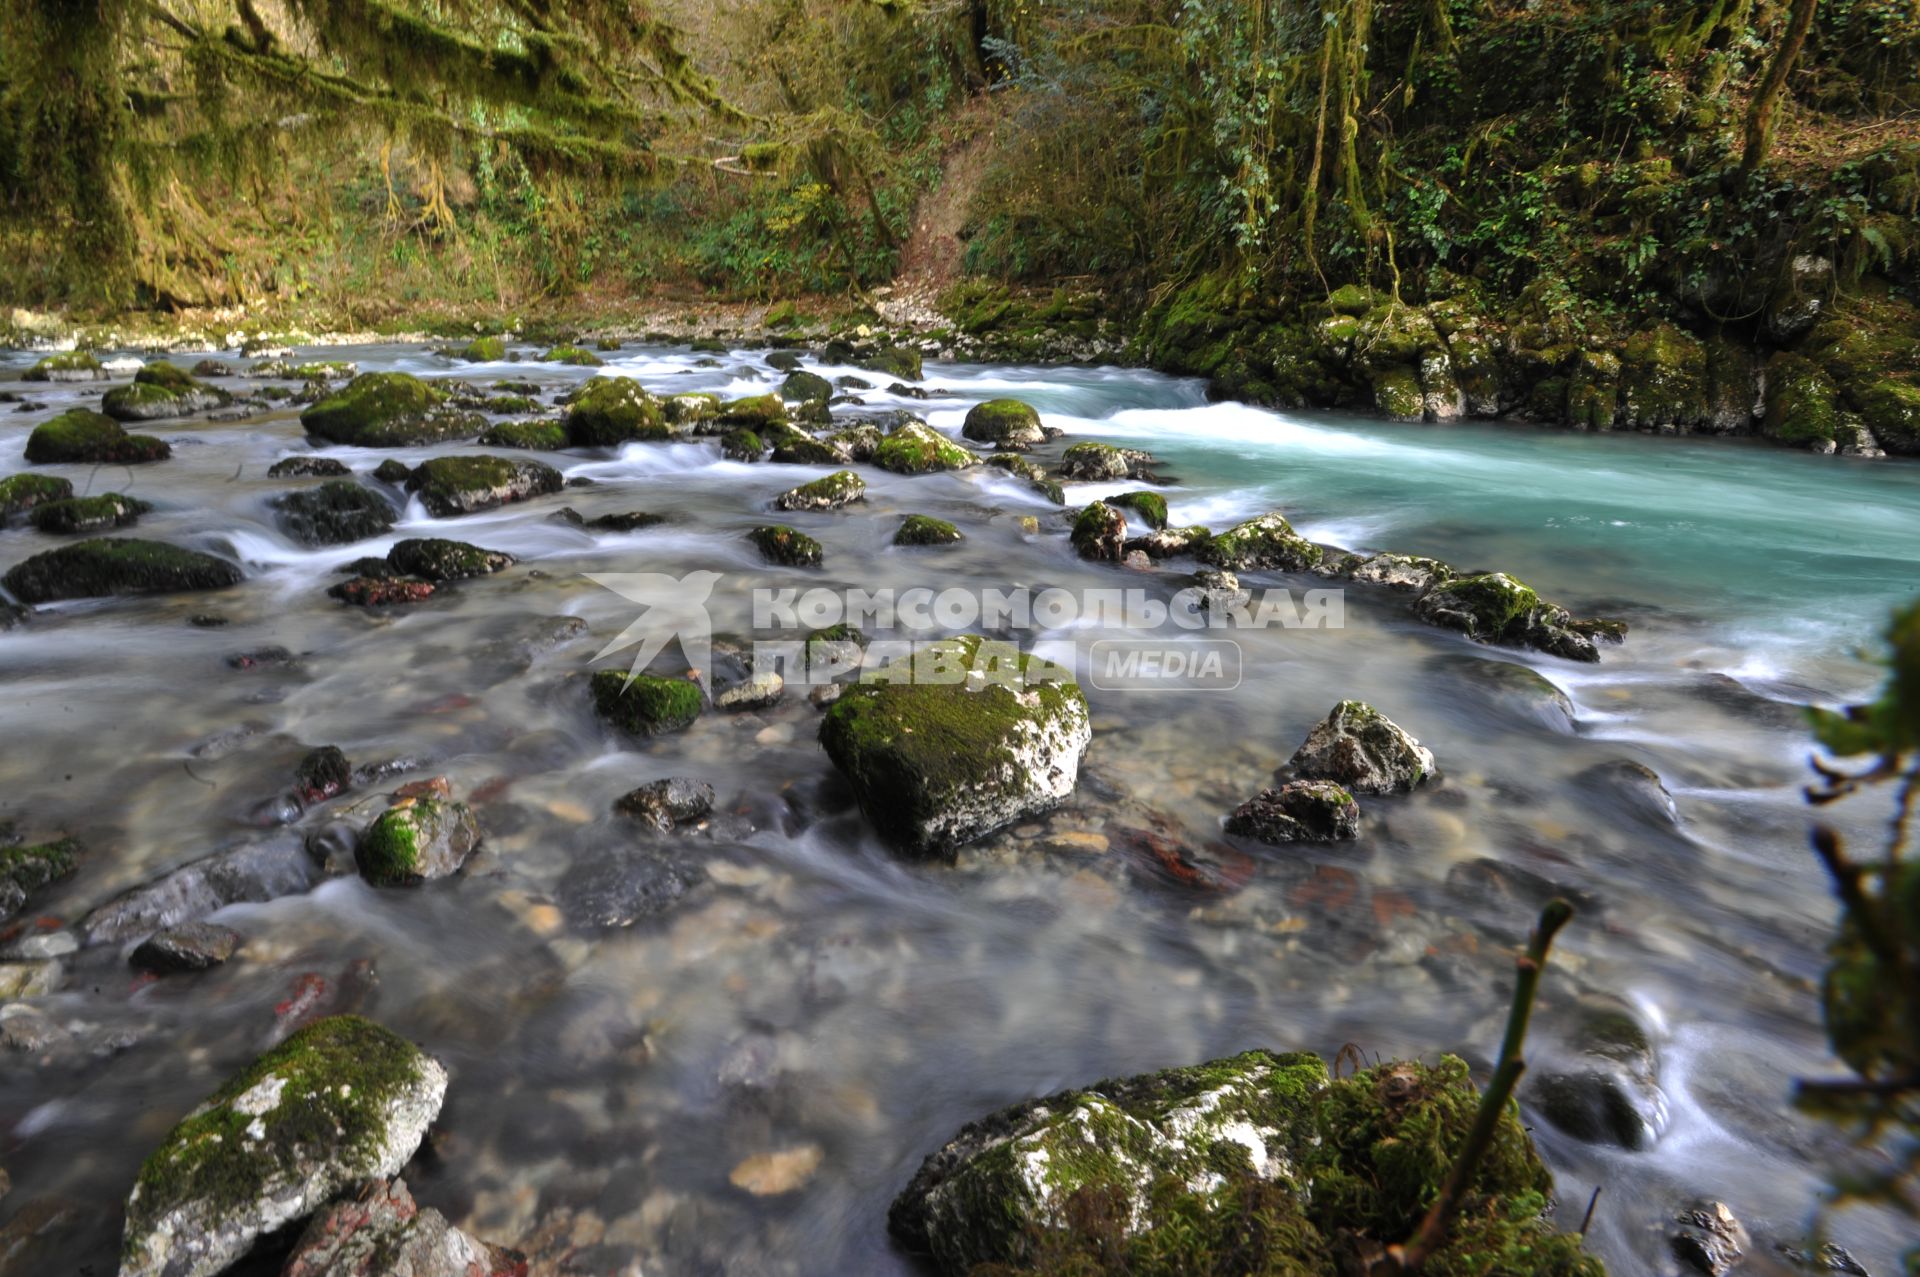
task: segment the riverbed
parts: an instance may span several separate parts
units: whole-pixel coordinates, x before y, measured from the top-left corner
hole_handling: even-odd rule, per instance
[[[445,520],[410,500],[390,536],[317,550],[289,539],[268,502],[306,480],[268,479],[268,465],[312,450],[289,403],[238,420],[154,422],[173,459],[144,467],[45,467],[87,492],[120,491],[154,504],[135,532],[234,559],[248,579],[218,593],[57,604],[0,638],[0,814],[30,840],[71,832],[89,849],[80,872],[32,911],[65,919],[179,864],[233,845],[364,825],[400,783],[440,775],[478,810],[486,844],[458,879],[385,891],[352,876],[216,916],[248,937],[237,959],[205,975],[139,980],[112,945],[69,956],[66,986],[38,1004],[70,1037],[0,1074],[0,1161],[13,1180],[0,1216],[58,1197],[88,1223],[60,1233],[49,1272],[111,1271],[123,1201],[141,1159],[172,1123],[263,1047],[299,998],[369,1015],[440,1057],[454,1077],[437,1133],[408,1176],[416,1194],[477,1236],[525,1250],[549,1273],[900,1274],[916,1270],[886,1239],[885,1207],[923,1159],[964,1123],[1006,1103],[1080,1083],[1262,1047],[1385,1056],[1493,1053],[1535,882],[1582,903],[1547,976],[1541,1033],[1580,996],[1628,1005],[1651,1033],[1665,1109],[1656,1140],[1635,1150],[1579,1141],[1527,1111],[1572,1228],[1600,1185],[1589,1240],[1618,1274],[1668,1269],[1666,1220],[1696,1197],[1726,1201],[1759,1239],[1799,1242],[1842,1139],[1791,1113],[1792,1079],[1828,1071],[1816,990],[1834,909],[1805,841],[1808,739],[1796,706],[1860,698],[1878,679],[1862,652],[1920,580],[1920,466],[1821,457],[1736,441],[1579,434],[1499,422],[1420,426],[1207,401],[1201,383],[1119,368],[929,364],[922,399],[870,388],[838,412],[904,408],[954,436],[973,402],[1017,396],[1063,433],[1036,460],[1088,438],[1153,452],[1174,523],[1215,527],[1276,508],[1314,541],[1510,572],[1577,614],[1623,618],[1631,634],[1593,666],[1482,644],[1422,624],[1392,591],[1347,585],[1340,626],[1237,632],[1237,687],[1086,687],[1095,734],[1073,799],[941,864],[904,862],[873,837],[814,739],[820,712],[797,690],[769,710],[706,714],[681,734],[635,743],[595,721],[584,680],[638,607],[589,578],[620,572],[719,573],[708,607],[716,634],[751,636],[755,588],[1177,590],[1193,563],[1140,572],[1078,560],[1060,509],[1019,479],[987,468],[909,478],[865,467],[866,501],[841,510],[777,516],[823,543],[821,569],[769,567],[744,538],[777,495],[826,469],[722,460],[715,438],[539,455],[573,482],[563,494]],[[1358,842],[1291,849],[1221,846],[1220,817],[1264,786],[1314,723],[1345,698],[1367,700],[1433,749],[1444,780],[1419,794],[1367,802]],[[580,924],[569,872],[646,837],[610,807],[620,793],[667,775],[710,781],[720,800],[705,828],[681,835],[702,881],[668,910],[611,932]],[[761,351],[625,346],[595,370],[526,362],[462,364],[416,345],[297,351],[432,377],[536,380],[544,402],[595,372],[630,375],[656,393],[762,394],[779,383]],[[448,536],[516,555],[516,567],[386,614],[343,607],[324,593],[345,563],[417,536]],[[305,751],[330,743],[373,774],[342,798],[300,814],[275,801]],[[103,387],[5,383],[34,406],[0,416],[0,474],[18,471],[31,426]],[[1871,1271],[1893,1271],[1903,1238],[1891,1222],[1854,1211],[1831,1231]],[[908,512],[952,521],[967,539],[937,550],[889,544]],[[1873,845],[1888,804],[1868,795],[1826,813],[1859,845]],[[479,447],[323,450],[358,472]],[[1139,829],[1202,850],[1203,872],[1186,877],[1139,850]],[[729,1177],[761,1154],[784,1154],[785,1192],[754,1194]],[[590,518],[641,509],[669,521],[616,533],[553,517],[562,505]],[[54,543],[19,525],[0,533],[0,566]],[[1242,584],[1305,591],[1340,583],[1252,572]],[[1067,484],[1068,507],[1139,483]],[[1673,805],[1650,792],[1622,762],[1652,769]],[[889,381],[808,358],[810,371]]]

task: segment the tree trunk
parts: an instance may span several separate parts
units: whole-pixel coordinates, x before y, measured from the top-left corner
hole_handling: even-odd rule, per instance
[[[1741,169],[1743,174],[1752,172],[1764,159],[1772,140],[1777,107],[1812,24],[1818,0],[1793,0],[1787,28],[1779,46],[1751,102],[1745,126],[1745,141]]]

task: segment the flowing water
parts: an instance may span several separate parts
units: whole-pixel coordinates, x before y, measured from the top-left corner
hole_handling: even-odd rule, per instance
[[[1859,697],[1876,679],[1857,651],[1920,581],[1920,467],[1820,458],[1731,442],[1578,435],[1496,424],[1423,427],[1206,402],[1199,384],[1132,370],[928,365],[927,402],[864,395],[956,433],[968,404],[1003,393],[1030,400],[1067,438],[1125,443],[1160,457],[1175,522],[1213,525],[1278,507],[1315,540],[1511,571],[1577,613],[1623,616],[1634,631],[1596,667],[1480,645],[1418,623],[1402,595],[1350,587],[1342,627],[1237,633],[1245,663],[1237,690],[1088,690],[1097,729],[1075,798],[944,865],[902,863],[868,832],[814,740],[819,713],[802,695],[645,743],[617,738],[591,716],[582,676],[638,609],[586,573],[714,570],[714,630],[748,634],[755,586],[1177,588],[1188,565],[1142,574],[1077,561],[1056,508],[999,471],[900,478],[866,467],[867,502],[836,513],[781,515],[825,544],[824,569],[768,568],[742,538],[776,495],[820,470],[722,461],[714,439],[545,457],[582,485],[508,509],[443,521],[410,503],[390,537],[321,551],[293,544],[274,523],[269,463],[309,449],[291,406],[235,422],[158,423],[175,457],[139,469],[56,467],[81,489],[128,491],[157,505],[136,532],[234,557],[249,579],[219,594],[61,604],[0,639],[0,813],[30,839],[71,830],[91,849],[81,873],[34,908],[64,917],[214,850],[366,821],[401,781],[441,774],[479,810],[487,843],[462,876],[413,890],[375,890],[353,876],[217,915],[249,938],[238,959],[206,975],[140,981],[112,946],[69,956],[65,988],[39,1003],[71,1038],[8,1062],[0,1086],[9,1207],[58,1196],[87,1222],[54,1240],[52,1272],[110,1272],[124,1194],[146,1149],[304,1005],[356,1008],[427,1047],[455,1077],[437,1135],[409,1174],[416,1193],[477,1235],[532,1251],[540,1273],[911,1273],[885,1237],[885,1206],[925,1156],[971,1118],[1034,1093],[1260,1046],[1387,1055],[1491,1052],[1538,880],[1583,902],[1548,975],[1542,1042],[1577,995],[1623,999],[1652,1027],[1667,1115],[1658,1141],[1637,1152],[1579,1142],[1534,1119],[1570,1228],[1601,1184],[1590,1240],[1620,1274],[1667,1269],[1664,1220],[1696,1195],[1726,1200],[1760,1237],[1800,1240],[1839,1139],[1791,1114],[1791,1079],[1827,1069],[1815,991],[1833,908],[1805,844],[1806,738],[1793,704]],[[1446,780],[1409,798],[1369,799],[1360,841],[1321,847],[1219,849],[1219,817],[1259,789],[1335,701],[1368,700],[1434,749]],[[685,837],[705,880],[667,912],[609,933],[578,926],[569,872],[644,841],[609,805],[630,787],[671,774],[709,779],[721,800],[708,828]],[[387,616],[340,607],[323,593],[342,563],[419,534],[451,536],[515,554],[520,566]],[[763,355],[629,347],[607,361],[657,392],[767,390]],[[283,828],[276,802],[302,752],[322,743],[397,769]],[[534,378],[557,392],[590,373],[538,364],[456,365],[416,346],[314,352],[427,375]],[[0,470],[16,471],[30,426],[100,387],[32,387],[33,409],[0,417]],[[1183,883],[1138,854],[1138,828],[1214,852],[1209,883]],[[1901,1237],[1886,1220],[1854,1212],[1834,1232],[1872,1270],[1891,1270]],[[951,519],[968,539],[950,550],[895,550],[890,534],[908,511]],[[596,533],[550,517],[564,503],[588,516],[643,508],[674,519],[634,533]],[[728,1181],[745,1159],[781,1152],[791,1191],[755,1196]],[[474,447],[327,451],[357,470]],[[1832,813],[1855,839],[1877,836],[1885,804],[1863,797]],[[1673,796],[1677,823],[1624,771],[1622,759],[1653,768]],[[19,527],[0,533],[0,563],[18,562],[50,539]],[[235,669],[228,657],[278,646],[296,659]],[[1319,579],[1248,574],[1246,585],[1325,586]],[[1133,485],[1071,485],[1069,503]]]

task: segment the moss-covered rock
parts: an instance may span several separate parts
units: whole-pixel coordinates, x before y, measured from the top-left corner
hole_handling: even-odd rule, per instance
[[[144,421],[183,416],[232,403],[232,396],[223,390],[196,379],[174,364],[156,361],[140,368],[131,384],[108,391],[101,406],[107,415],[123,421]]]
[[[905,519],[893,537],[892,544],[896,546],[914,547],[956,544],[965,538],[954,524],[925,515],[911,514]]]
[[[395,543],[387,557],[388,564],[399,573],[437,583],[480,577],[502,571],[517,562],[512,554],[484,549],[465,542],[440,538],[408,538]]]
[[[742,426],[764,432],[773,427],[787,423],[787,409],[778,395],[766,394],[727,401],[720,404],[714,418],[718,423],[729,426]]]
[[[851,458],[834,443],[816,438],[793,426],[777,423],[762,436],[772,449],[771,460],[781,464],[812,465],[842,465]]]
[[[1081,558],[1097,561],[1118,562],[1124,557],[1127,528],[1125,514],[1101,501],[1095,501],[1084,507],[1076,517],[1070,535],[1070,543]]]
[[[963,469],[979,463],[977,456],[919,420],[909,420],[899,425],[884,437],[873,452],[873,463],[893,473],[915,475]]]
[[[767,452],[767,446],[755,432],[745,429],[737,429],[724,436],[720,444],[721,455],[727,459],[742,462],[756,462]]]
[[[1045,441],[1046,436],[1037,411],[1022,401],[1000,397],[980,403],[968,411],[961,432],[964,438],[993,445],[997,449],[1005,451],[1020,450]]]
[[[1058,1274],[1124,1272],[1143,1277],[1262,1274],[1266,1277],[1336,1277],[1413,1233],[1473,1125],[1479,1100],[1462,1061],[1386,1064],[1335,1080],[1313,1055],[1253,1052],[1197,1066],[1115,1080],[1018,1104],[968,1126],[928,1159],[889,1211],[890,1232],[908,1250],[929,1256],[944,1277],[980,1270]],[[1512,1111],[1504,1115],[1448,1239],[1429,1260],[1427,1272],[1463,1277],[1602,1277],[1601,1265],[1582,1253],[1578,1237],[1553,1233],[1544,1217],[1553,1182]]]
[[[1306,779],[1335,782],[1357,793],[1380,794],[1406,792],[1440,778],[1434,755],[1408,732],[1371,706],[1358,700],[1343,700],[1315,726],[1287,763],[1293,774]]]
[[[212,1277],[243,1257],[257,1238],[301,1219],[344,1190],[368,1178],[394,1175],[413,1156],[442,1103],[448,1080],[444,1067],[399,1037],[359,1016],[335,1016],[307,1025],[242,1071],[177,1124],[142,1166],[126,1207],[121,1277]]]
[[[408,489],[418,494],[426,508],[437,517],[449,517],[488,509],[560,491],[565,482],[560,472],[540,461],[494,456],[458,456],[432,458],[413,470],[405,481]]]
[[[299,455],[282,459],[270,465],[266,473],[268,478],[279,479],[305,477],[345,477],[353,473],[349,467],[335,458],[312,455]]]
[[[1077,684],[1042,680],[1040,663],[1010,644],[991,644],[977,636],[963,636],[921,649],[910,664],[897,661],[847,689],[826,713],[819,736],[831,761],[846,776],[864,813],[883,839],[907,855],[942,855],[1032,814],[1052,808],[1072,792],[1091,733],[1087,704]]]
[[[1441,582],[1452,578],[1453,570],[1449,565],[1436,559],[1392,553],[1379,553],[1366,556],[1348,555],[1337,564],[1331,565],[1331,574],[1367,584],[1381,585],[1398,591],[1422,593]],[[1322,571],[1330,570],[1323,560]]]
[[[497,335],[476,337],[460,350],[459,358],[469,362],[498,362],[506,359],[507,349],[504,337]]]
[[[1528,586],[1503,573],[1487,573],[1441,582],[1419,598],[1414,605],[1415,614],[1428,623],[1459,631],[1479,641],[1529,647],[1574,660],[1593,663],[1599,659],[1597,640],[1621,641],[1627,629],[1623,622],[1594,619],[1577,619],[1561,607],[1544,601]]]
[[[1418,421],[1424,419],[1425,403],[1417,370],[1407,365],[1391,365],[1371,372],[1370,378],[1373,406],[1382,415],[1397,421]]]
[[[480,435],[478,442],[482,446],[548,451],[558,451],[571,445],[567,423],[557,419],[547,418],[496,423]]]
[[[688,392],[667,397],[661,404],[665,419],[671,424],[677,426],[694,426],[715,419],[720,413],[720,400],[718,396],[708,392]]]
[[[1060,473],[1065,479],[1077,481],[1107,481],[1125,478],[1150,479],[1154,458],[1148,453],[1092,441],[1073,444],[1062,454]]]
[[[67,500],[73,496],[72,482],[64,478],[36,473],[19,473],[0,479],[0,526],[16,515],[27,512],[44,503]]]
[[[394,510],[384,496],[349,479],[333,479],[288,493],[273,501],[281,528],[296,540],[309,545],[343,544],[385,534],[394,524]]]
[[[1885,376],[1871,383],[1853,395],[1862,423],[1889,453],[1911,456],[1920,455],[1920,384]]]
[[[153,507],[147,502],[120,493],[108,493],[96,496],[41,503],[30,510],[29,521],[40,532],[65,535],[97,533],[134,525],[141,514],[149,512]]]
[[[335,443],[367,447],[414,447],[477,435],[486,425],[483,415],[451,407],[446,391],[408,373],[386,372],[358,375],[342,387],[303,410],[300,421],[310,435]]]
[[[764,525],[750,530],[747,539],[752,542],[768,562],[783,566],[803,567],[820,565],[823,560],[823,549],[818,541],[786,525]]]
[[[632,735],[645,737],[666,734],[684,729],[698,717],[702,708],[702,695],[698,685],[686,679],[672,679],[643,674],[627,674],[616,671],[600,671],[593,676],[590,689],[596,711],[602,718]]]
[[[223,588],[239,583],[244,577],[237,565],[207,554],[163,543],[129,538],[100,538],[79,542],[35,555],[11,568],[0,582],[23,603],[37,604],[67,599],[191,591]]]
[[[1707,350],[1696,337],[1671,324],[1662,324],[1629,337],[1621,348],[1619,424],[1629,428],[1667,433],[1691,431],[1708,426],[1711,416],[1708,399]]]
[[[369,609],[382,609],[414,604],[430,598],[437,590],[432,582],[396,574],[383,560],[372,560],[374,570],[358,572],[349,579],[327,589],[328,596],[344,604]]]
[[[1769,359],[1766,369],[1766,407],[1761,429],[1766,436],[1788,443],[1815,446],[1834,442],[1841,415],[1838,389],[1824,369],[1803,356],[1782,350]]]
[[[540,362],[558,363],[572,366],[591,367],[604,366],[604,361],[592,351],[577,345],[563,344],[552,347],[539,356]]]
[[[377,886],[405,886],[448,876],[458,871],[482,840],[477,820],[467,804],[434,797],[406,798],[385,810],[363,831],[355,847],[355,862],[363,878]]]
[[[862,423],[837,431],[828,437],[827,442],[855,462],[870,462],[884,437],[878,426],[870,422]]]
[[[1238,806],[1226,819],[1224,826],[1226,833],[1271,845],[1281,845],[1297,842],[1324,842],[1357,838],[1360,821],[1360,806],[1346,787],[1332,781],[1301,779],[1262,792]]]
[[[856,366],[866,370],[880,373],[907,381],[918,381],[924,372],[921,352],[913,347],[896,345],[887,347],[871,355],[858,360]]]
[[[1299,536],[1281,513],[1272,512],[1243,522],[1213,536],[1201,551],[1201,558],[1212,566],[1232,571],[1263,569],[1303,571],[1313,568],[1322,558],[1322,549]]]
[[[74,350],[46,355],[35,362],[23,375],[23,379],[29,381],[68,382],[99,380],[107,376],[98,359],[90,351]]]
[[[833,386],[826,378],[810,372],[797,370],[789,373],[780,386],[779,394],[782,399],[791,402],[824,402],[833,396]]]
[[[396,485],[404,484],[413,472],[413,468],[393,458],[389,458],[380,462],[371,473],[372,477],[378,481]]]
[[[864,480],[851,470],[841,470],[830,475],[814,480],[783,493],[775,499],[774,508],[784,511],[812,511],[836,508],[864,499],[866,488]]]
[[[148,436],[128,434],[113,418],[85,409],[73,408],[37,426],[30,434],[25,447],[25,460],[35,464],[136,464],[164,460],[172,454],[166,441]]]
[[[53,842],[28,846],[0,847],[0,922],[20,911],[36,894],[48,885],[71,876],[76,870],[81,850],[79,842],[71,838],[64,838]]]
[[[613,447],[629,441],[658,441],[671,438],[672,433],[659,401],[648,394],[630,377],[595,377],[569,397],[566,419],[570,444],[580,447]]]
[[[1573,356],[1563,383],[1551,378],[1542,382],[1539,393],[1545,395],[1539,416],[1546,420],[1561,420],[1579,430],[1603,431],[1612,429],[1620,413],[1620,359],[1609,351],[1581,351]],[[1556,415],[1551,403],[1551,385],[1564,385],[1564,395]]]
[[[1164,497],[1151,491],[1139,490],[1106,497],[1107,504],[1121,509],[1134,510],[1152,529],[1167,529],[1169,521],[1168,508]]]

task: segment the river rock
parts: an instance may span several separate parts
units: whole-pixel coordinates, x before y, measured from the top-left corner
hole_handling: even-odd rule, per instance
[[[1406,1239],[1436,1191],[1446,1163],[1430,1150],[1460,1146],[1473,1122],[1479,1100],[1462,1061],[1386,1064],[1333,1081],[1315,1055],[1251,1052],[1201,1065],[1110,1081],[1019,1103],[969,1125],[928,1158],[889,1210],[889,1229],[906,1250],[931,1257],[934,1272],[959,1277],[983,1265],[1010,1271],[1219,1273],[1320,1274],[1366,1270],[1362,1257]],[[1463,1211],[1432,1260],[1433,1270],[1597,1277],[1599,1265],[1581,1254],[1578,1237],[1551,1233],[1537,1208],[1553,1182],[1512,1112],[1503,1115],[1474,1191],[1476,1204]]]
[[[442,1103],[449,1078],[443,1066],[394,1034],[358,1016],[335,1016],[312,1023],[254,1062],[183,1119],[144,1163],[127,1203],[121,1277],[212,1277],[245,1255],[257,1238],[301,1219],[356,1182],[395,1175],[414,1154]]]
[[[1409,791],[1440,777],[1433,754],[1402,728],[1364,702],[1349,700],[1338,703],[1327,717],[1317,724],[1287,763],[1294,774],[1304,778],[1334,781],[1357,793],[1384,794]]]
[[[468,543],[439,538],[417,538],[398,541],[389,552],[387,562],[396,572],[437,583],[473,578],[493,574],[512,566],[517,561],[511,554],[483,549]]]
[[[526,1277],[528,1267],[524,1255],[477,1240],[456,1229],[436,1209],[418,1207],[402,1178],[369,1182],[350,1197],[334,1202],[315,1215],[297,1241],[280,1277]]]
[[[1124,514],[1101,501],[1094,501],[1084,508],[1076,518],[1070,536],[1071,544],[1081,558],[1097,561],[1119,562],[1126,552],[1127,526]]]
[[[628,674],[617,671],[600,671],[593,676],[590,687],[595,709],[602,718],[632,735],[644,737],[665,734],[680,730],[691,724],[701,713],[702,699],[699,685],[685,679],[670,679],[644,674]]]
[[[557,891],[562,910],[572,924],[590,930],[623,928],[668,910],[705,878],[698,868],[655,849],[614,848],[590,858],[577,860],[562,878]]]
[[[672,434],[661,403],[628,377],[607,376],[593,378],[568,398],[566,418],[567,442],[574,447],[614,447],[630,441],[656,441],[670,438]]]
[[[95,355],[89,351],[75,350],[54,353],[41,357],[22,375],[23,381],[78,382],[102,379],[108,375]]]
[[[25,448],[25,459],[32,464],[139,464],[163,460],[171,455],[170,446],[163,440],[149,436],[128,434],[117,421],[100,413],[80,408],[72,408],[39,425],[30,433]]]
[[[1521,1095],[1559,1129],[1585,1142],[1637,1149],[1649,1148],[1667,1127],[1669,1104],[1658,1083],[1658,1060],[1649,1033],[1631,1009],[1614,999],[1592,996],[1580,1000],[1563,1023],[1543,1023],[1548,1044],[1529,1047],[1533,1066]]]
[[[94,534],[137,524],[140,515],[150,512],[153,508],[148,502],[119,493],[105,493],[101,495],[46,502],[35,506],[29,513],[29,522],[40,532],[57,535]]]
[[[890,345],[857,360],[855,366],[864,370],[877,372],[909,381],[919,380],[922,376],[923,362],[921,352],[911,346]]]
[[[362,447],[415,447],[478,435],[487,422],[481,414],[454,408],[447,390],[405,373],[385,372],[360,375],[302,411],[300,421],[310,435],[331,442]]]
[[[1226,819],[1225,828],[1229,834],[1275,845],[1294,842],[1322,842],[1357,838],[1361,811],[1351,792],[1339,784],[1324,780],[1295,780],[1277,788],[1269,788],[1238,806]]]
[[[1674,1258],[1690,1269],[1714,1277],[1722,1277],[1742,1259],[1750,1241],[1747,1232],[1730,1208],[1721,1202],[1697,1202],[1677,1214],[1674,1221],[1678,1229],[1669,1240]]]
[[[160,930],[136,947],[129,958],[130,964],[137,969],[158,974],[165,974],[202,971],[227,962],[244,939],[239,932],[229,927],[206,922],[195,922]]]
[[[38,960],[0,961],[0,999],[30,998],[43,996],[59,989],[64,973],[63,964],[55,958]]]
[[[786,525],[764,525],[750,530],[748,537],[768,562],[783,566],[798,567],[819,566],[823,560],[823,550],[818,541]]]
[[[835,473],[799,486],[784,493],[775,499],[774,508],[783,511],[816,511],[836,508],[865,499],[866,485],[862,478],[850,470],[840,470]]]
[[[384,560],[374,560],[379,566],[378,573],[362,572],[327,589],[328,596],[348,605],[371,609],[406,605],[421,602],[436,593],[436,585],[426,580],[396,575]]]
[[[1036,410],[1020,400],[1002,398],[985,401],[969,410],[962,426],[962,436],[970,440],[990,444],[1000,451],[1017,451],[1045,441],[1046,437]]]
[[[1454,575],[1450,566],[1436,559],[1392,553],[1380,553],[1367,556],[1348,555],[1330,569],[1334,575],[1362,583],[1380,585],[1403,592],[1423,593],[1438,584],[1451,579]]]
[[[1486,659],[1468,652],[1440,652],[1424,662],[1437,676],[1458,677],[1472,687],[1468,703],[1503,730],[1512,730],[1513,720],[1523,720],[1558,734],[1569,735],[1575,731],[1575,706],[1567,694],[1533,667],[1511,661]]]
[[[827,401],[833,394],[833,386],[827,379],[811,372],[796,370],[789,373],[782,383],[778,393],[782,399],[791,402]]]
[[[1673,828],[1680,824],[1677,805],[1656,771],[1644,764],[1628,759],[1617,759],[1587,768],[1574,778],[1575,782],[1605,799],[1609,808],[1628,810],[1645,822],[1660,828]]]
[[[355,859],[361,875],[376,886],[404,886],[445,877],[457,872],[481,841],[479,826],[470,808],[464,803],[428,796],[404,799],[391,806],[369,825],[356,844]]]
[[[429,512],[441,518],[473,513],[560,491],[565,482],[559,471],[540,461],[486,455],[441,457],[428,460],[413,470],[406,482],[407,489],[417,493]]]
[[[1200,558],[1211,566],[1235,572],[1263,569],[1307,571],[1321,560],[1322,550],[1293,531],[1289,522],[1279,512],[1271,512],[1242,522],[1212,537],[1200,549]]]
[[[313,749],[304,756],[295,768],[294,795],[304,807],[328,800],[343,792],[352,784],[352,769],[344,752],[337,747],[329,745]]]
[[[954,544],[964,539],[964,535],[954,524],[925,515],[914,514],[906,517],[892,539],[892,545],[904,547],[918,547]]]
[[[710,784],[696,779],[675,777],[658,780],[629,791],[614,802],[614,810],[663,832],[669,831],[677,825],[696,822],[712,812],[716,793]]]
[[[23,472],[0,479],[0,526],[16,515],[27,513],[40,504],[68,500],[74,496],[72,484],[69,480],[51,475]]]
[[[46,886],[69,877],[76,871],[81,852],[80,844],[73,838],[65,838],[44,844],[0,848],[0,921],[12,917]]]
[[[103,412],[117,420],[144,421],[186,416],[193,413],[230,404],[233,397],[225,391],[201,381],[174,365],[163,361],[144,365],[136,374],[131,384],[108,391],[102,402]]]
[[[204,553],[159,542],[127,538],[90,539],[37,554],[11,568],[0,581],[22,603],[37,604],[68,599],[179,592],[225,588],[239,583],[244,575],[233,563]]]
[[[392,529],[395,511],[384,496],[349,479],[330,479],[320,484],[290,492],[272,501],[279,514],[279,525],[295,540],[307,545],[343,544],[379,536]]]
[[[739,712],[769,708],[779,702],[784,695],[785,679],[777,671],[767,670],[758,672],[751,672],[739,679],[723,685],[716,679],[713,697],[714,707],[724,711]]]
[[[225,850],[181,866],[144,885],[132,889],[95,908],[77,924],[86,944],[119,943],[199,919],[229,904],[265,901],[307,891],[321,880],[322,870],[297,837],[287,836]]]
[[[1600,659],[1595,639],[1620,640],[1626,627],[1618,622],[1574,619],[1563,607],[1543,602],[1532,588],[1503,572],[1453,578],[1433,586],[1414,603],[1415,615],[1430,624],[1455,630],[1477,641],[1534,648],[1568,659],[1592,663]]]
[[[945,640],[912,668],[930,673],[938,663],[972,672],[963,681],[890,681],[853,684],[824,714],[819,737],[831,761],[846,776],[864,813],[883,839],[910,856],[943,855],[1032,814],[1051,809],[1072,792],[1091,733],[1088,704],[1076,683],[1034,681],[1021,687],[982,677],[983,658],[978,635]],[[1026,655],[1008,651],[1001,674],[1038,675],[1041,668]]]
[[[1106,481],[1127,478],[1152,479],[1151,468],[1155,461],[1151,454],[1143,451],[1118,447],[1094,441],[1086,441],[1069,446],[1062,455],[1060,469],[1063,478],[1078,481]]]
[[[954,442],[928,425],[915,419],[910,419],[890,431],[873,451],[873,464],[894,473],[914,475],[968,468],[980,462],[976,454]]]

